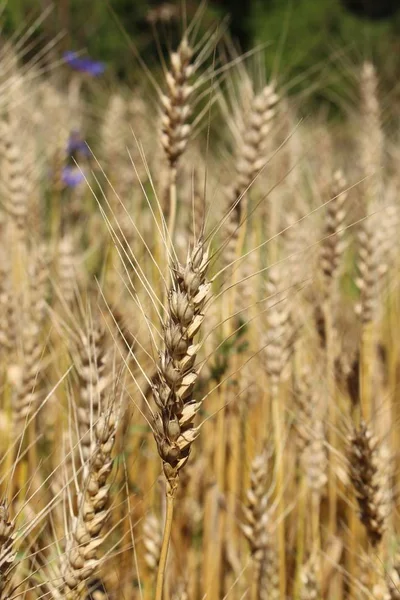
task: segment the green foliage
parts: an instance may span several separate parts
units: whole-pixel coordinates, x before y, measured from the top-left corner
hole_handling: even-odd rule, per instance
[[[376,64],[383,89],[390,90],[396,86],[400,67],[400,10],[391,18],[374,22],[351,14],[340,0],[255,0],[241,12],[238,1],[225,2],[225,9],[231,12],[231,32],[239,36],[243,51],[254,43],[266,44],[266,63],[269,74],[279,73],[285,83],[294,83],[294,91],[305,91],[312,96],[312,103],[330,102],[336,105],[345,96],[349,83],[349,68],[368,57]],[[62,44],[64,49],[85,50],[92,56],[107,63],[108,72],[125,80],[135,79],[138,67],[132,48],[133,44],[150,69],[160,67],[160,58],[154,51],[154,31],[146,19],[149,10],[156,5],[148,0],[59,0],[38,33],[45,33],[44,39],[54,36],[61,31],[66,31]],[[24,22],[31,22],[47,1],[33,5],[32,0],[8,0],[3,19],[3,31],[7,37],[22,28]],[[179,19],[171,24],[157,26],[159,43],[164,55],[169,47],[175,47],[180,39],[182,24]],[[201,23],[202,30],[207,31],[212,21],[225,15],[220,3],[210,2]],[[189,20],[195,13],[198,5],[187,0],[186,5]],[[178,11],[181,12],[181,3],[177,1]]]
[[[372,21],[355,16],[347,11],[340,0],[298,0],[294,1],[270,0],[256,0],[252,12],[251,25],[256,43],[271,42],[266,49],[266,63],[271,74],[275,73],[276,69],[286,82],[296,81],[296,91],[310,89],[310,85],[315,84],[313,91],[314,100],[321,100],[319,89],[325,88],[328,81],[335,89],[335,99],[348,82],[349,68],[365,59],[372,59],[376,65],[380,75],[380,80],[391,89],[396,84],[400,65],[400,11],[392,18],[379,21]]]

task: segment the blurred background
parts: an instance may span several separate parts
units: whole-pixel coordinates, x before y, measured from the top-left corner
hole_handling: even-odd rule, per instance
[[[308,88],[314,101],[336,102],[346,84],[346,72],[354,65],[365,59],[372,59],[377,68],[382,88],[392,91],[391,103],[398,102],[397,86],[400,62],[400,0],[247,0],[208,0],[200,24],[205,32],[216,19],[229,18],[229,30],[235,43],[243,52],[259,44],[266,44],[266,66],[272,70],[279,56],[280,71],[287,82],[296,81],[295,89]],[[161,51],[178,42],[182,29],[182,5],[184,4],[189,22],[201,4],[196,1],[163,2],[147,0],[38,0],[11,0],[6,3],[3,16],[3,35],[7,37],[17,33],[22,24],[34,20],[42,11],[54,6],[52,11],[35,33],[43,44],[63,32],[57,51],[70,50],[86,52],[95,59],[105,61],[107,68],[107,77],[116,78],[130,83],[137,75],[137,66],[132,49],[132,43],[150,68],[159,68],[160,60],[155,50],[154,39],[159,39]],[[321,86],[315,83],[322,79]]]

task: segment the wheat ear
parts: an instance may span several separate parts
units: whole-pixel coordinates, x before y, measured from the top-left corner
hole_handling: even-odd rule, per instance
[[[360,512],[360,518],[365,527],[368,538],[374,547],[378,546],[382,538],[386,525],[386,516],[385,511],[386,499],[381,489],[379,474],[379,458],[378,453],[379,447],[378,442],[363,419],[359,427],[354,429],[349,441],[348,459],[349,463],[349,473],[355,492]]]
[[[86,582],[93,574],[99,565],[98,550],[103,541],[102,530],[109,516],[110,512],[107,506],[109,498],[109,490],[110,486],[107,481],[112,470],[113,463],[112,454],[117,424],[117,417],[113,400],[108,409],[103,411],[93,427],[94,447],[89,461],[88,472],[78,497],[78,515],[73,520],[63,573],[66,597],[79,598],[83,591]]]
[[[161,600],[165,567],[172,519],[175,492],[178,484],[179,472],[188,460],[191,446],[198,434],[198,428],[194,426],[194,420],[201,404],[193,398],[193,389],[198,377],[194,365],[199,345],[194,342],[194,338],[199,331],[204,319],[203,311],[210,286],[206,278],[209,262],[208,253],[201,238],[189,252],[185,266],[176,263],[171,269],[171,286],[168,296],[166,320],[163,324],[163,335],[165,348],[161,353],[157,368],[158,374],[152,387],[154,399],[158,409],[153,425],[154,435],[162,462],[167,485],[166,491],[167,499],[167,515],[157,581],[156,599]]]
[[[169,187],[169,210],[168,233],[172,239],[175,225],[177,205],[177,193],[176,189],[177,167],[178,162],[186,148],[191,131],[191,125],[187,122],[191,112],[190,98],[194,90],[194,86],[189,83],[195,69],[191,62],[193,51],[185,36],[181,42],[177,51],[171,54],[171,68],[166,74],[167,93],[160,96],[163,109],[161,142],[168,161],[170,178]]]
[[[261,569],[269,539],[268,532],[270,528],[270,515],[267,509],[268,498],[269,498],[267,486],[269,454],[265,450],[254,458],[251,469],[250,486],[246,494],[247,502],[244,508],[244,521],[241,527],[244,534],[249,544],[251,554],[253,562],[253,568],[251,592],[251,600],[261,600]]]

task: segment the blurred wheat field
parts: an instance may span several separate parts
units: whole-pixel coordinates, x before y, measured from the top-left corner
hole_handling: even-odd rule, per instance
[[[380,97],[379,74],[370,60],[353,66],[349,75],[353,92],[343,124],[327,119],[323,111],[303,117],[301,97],[288,94],[290,86],[276,73],[265,76],[261,51],[239,56],[220,25],[201,38],[194,21],[183,32],[180,45],[167,56],[160,79],[145,70],[136,89],[102,83],[103,64],[72,53],[43,67],[40,50],[27,62],[23,49],[30,36],[2,44],[0,55],[1,98],[0,129],[0,336],[1,368],[0,599],[30,598],[125,598],[167,600],[400,599],[400,560],[398,503],[400,422],[398,402],[400,297],[398,288],[399,244],[400,131],[387,99]]]

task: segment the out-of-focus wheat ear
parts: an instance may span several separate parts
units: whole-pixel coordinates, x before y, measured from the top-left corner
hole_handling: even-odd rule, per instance
[[[375,600],[392,600],[392,598],[391,591],[386,582],[384,578],[382,578],[379,582],[373,585],[372,590],[372,595],[374,599]]]
[[[362,125],[361,138],[361,155],[363,175],[367,178],[364,183],[366,206],[380,201],[382,192],[382,175],[384,140],[381,122],[381,113],[378,95],[378,81],[375,66],[366,60],[363,65],[361,73],[360,88],[362,105],[361,106]]]
[[[291,314],[288,296],[291,292],[287,289],[282,263],[269,268],[269,278],[267,284],[267,296],[266,311],[267,331],[263,343],[263,359],[269,382],[269,393],[271,401],[271,409],[277,462],[279,466],[277,473],[276,488],[277,496],[280,500],[277,513],[278,527],[280,582],[280,594],[285,596],[286,576],[285,527],[283,497],[284,493],[284,483],[283,474],[285,470],[284,440],[286,435],[285,412],[282,408],[281,387],[284,370],[287,365],[293,349],[294,337],[294,329],[292,325]]]
[[[15,523],[11,520],[9,520],[9,515],[7,507],[3,500],[0,504],[0,598],[8,598],[7,593],[9,589],[11,580],[11,573],[16,561],[16,551],[14,545],[16,536],[15,529]]]
[[[0,267],[0,350],[2,357],[9,361],[12,352],[15,351],[16,345],[15,306],[14,306],[12,289],[10,268],[6,257],[1,254],[0,259],[1,266]]]
[[[304,450],[302,458],[302,464],[309,488],[320,495],[327,482],[327,477],[326,473],[327,467],[327,462],[325,434],[323,421],[317,418],[313,417],[309,423],[310,431],[309,442]]]
[[[10,369],[9,375],[14,385],[12,397],[12,402],[15,434],[20,435],[24,430],[26,423],[39,407],[41,395],[40,377],[39,376],[41,369],[41,362],[43,351],[43,347],[40,341],[40,331],[36,323],[32,322],[28,322],[25,326],[22,341],[22,355],[21,362]]]
[[[364,420],[361,420],[359,427],[354,429],[349,439],[348,451],[349,475],[354,488],[356,497],[359,507],[360,520],[364,524],[368,538],[373,547],[377,547],[381,542],[386,526],[387,515],[385,511],[386,507],[385,497],[380,484],[379,467],[379,443]]]
[[[126,99],[119,93],[115,91],[111,96],[105,111],[101,128],[101,157],[102,165],[108,179],[114,187],[118,185],[118,173],[121,160],[126,156],[127,124],[128,109]]]
[[[185,34],[176,52],[170,54],[170,69],[165,73],[167,89],[166,93],[161,95],[162,115],[162,122],[161,143],[167,158],[169,169],[169,198],[168,219],[168,234],[167,244],[169,249],[174,234],[177,206],[177,191],[176,187],[177,173],[177,165],[187,146],[192,129],[191,125],[188,121],[192,112],[192,97],[195,87],[189,82],[196,70],[192,63],[193,51]]]
[[[118,400],[115,396],[117,392],[113,389],[108,405],[103,407],[99,416],[92,424],[92,439],[91,452],[86,467],[82,472],[84,476],[78,492],[78,507],[76,516],[72,516],[69,529],[63,568],[64,591],[67,598],[80,598],[86,586],[86,582],[91,578],[96,571],[101,561],[98,556],[99,548],[103,542],[105,536],[103,529],[110,515],[108,505],[110,493],[110,484],[108,480],[113,468],[113,459],[112,455],[117,427],[119,412]]]
[[[236,177],[232,186],[227,192],[227,207],[226,212],[230,213],[226,221],[225,234],[229,242],[224,250],[223,259],[226,265],[232,263],[236,257],[239,232],[239,227],[245,213],[244,206],[246,202],[245,196],[254,179],[266,164],[266,151],[270,133],[277,113],[278,96],[275,83],[271,82],[260,93],[253,96],[249,112],[243,119],[243,128],[240,138],[237,142],[235,168]]]
[[[299,372],[295,370],[294,388],[293,401],[294,399],[295,417],[296,445],[298,450],[298,454],[300,458],[311,441],[312,435],[312,428],[311,424],[316,410],[317,398],[317,394],[313,391],[312,370],[307,366],[302,368]]]
[[[61,239],[58,246],[58,258],[57,265],[59,290],[63,301],[68,307],[73,303],[75,296],[77,283],[76,278],[76,259],[72,237],[69,235],[64,235]]]
[[[358,266],[359,274],[355,282],[360,292],[360,296],[355,308],[356,313],[364,325],[370,323],[376,319],[379,304],[380,284],[382,279],[382,275],[386,270],[385,266],[382,262],[380,248],[381,236],[379,232],[380,225],[376,214],[365,219],[362,223],[358,238]]]
[[[172,594],[172,600],[189,600],[190,597],[188,591],[188,585],[186,579],[190,577],[190,573],[187,578],[184,579],[182,578],[178,581]]]
[[[76,365],[79,381],[79,390],[80,402],[77,410],[80,441],[80,448],[84,463],[89,460],[93,451],[93,445],[96,441],[94,425],[102,412],[104,411],[107,391],[110,383],[110,367],[104,327],[98,321],[89,325],[81,331],[76,357]]]
[[[320,577],[318,560],[316,552],[309,559],[307,563],[302,568],[300,574],[300,585],[299,600],[319,600],[321,596],[320,585]]]
[[[160,556],[162,540],[162,528],[159,520],[154,513],[147,513],[143,526],[143,542],[145,550],[144,558],[145,563],[151,577],[151,578],[155,577]],[[151,591],[148,598],[152,597],[152,593]]]
[[[34,259],[29,270],[30,277],[29,296],[29,302],[31,318],[39,328],[43,322],[46,312],[47,301],[49,282],[49,252],[47,246],[43,244],[34,252]]]
[[[40,377],[42,366],[43,345],[41,341],[41,331],[46,309],[48,281],[47,252],[45,247],[40,247],[34,254],[33,260],[28,269],[29,279],[29,287],[27,294],[26,310],[22,318],[20,328],[20,356],[14,372],[15,382],[13,397],[13,411],[16,434],[22,433],[25,424],[35,412],[39,406],[42,395]],[[34,428],[33,422],[30,427]]]
[[[265,547],[261,564],[259,595],[257,600],[279,600],[282,598],[280,590],[280,580],[279,557],[277,538],[275,528],[271,526],[268,536],[268,543]]]
[[[346,212],[345,205],[348,195],[346,188],[347,183],[342,171],[339,170],[334,173],[331,191],[332,198],[326,208],[326,217],[323,234],[323,240],[321,245],[320,258],[321,268],[324,279],[324,296],[330,296],[332,291],[332,286],[338,275],[341,259],[345,248],[344,237],[344,228]]]
[[[190,99],[195,87],[189,83],[194,71],[194,67],[191,62],[194,53],[185,35],[182,40],[176,52],[171,53],[170,58],[170,69],[166,73],[167,92],[161,96],[161,102],[163,110],[162,121],[162,131],[161,142],[167,157],[168,162],[171,170],[175,170],[179,160],[186,148],[191,131],[191,126],[188,121],[192,111]]]
[[[386,575],[387,587],[390,595],[389,600],[400,600],[400,553],[397,551],[392,561],[391,566]]]
[[[267,485],[270,463],[271,453],[265,450],[255,457],[252,463],[250,479],[250,486],[246,493],[246,504],[243,509],[244,520],[241,526],[243,532],[249,544],[251,554],[253,562],[253,567],[251,591],[251,596],[252,600],[256,600],[262,597],[261,593],[261,572],[264,559],[270,542],[271,522],[272,517],[271,513],[268,509],[269,491]]]
[[[289,297],[291,290],[285,288],[285,280],[283,267],[279,264],[272,267],[268,270],[269,275],[266,287],[267,297],[268,298],[266,314],[267,330],[263,345],[264,346],[263,355],[265,368],[269,378],[271,396],[274,398],[277,396],[284,369],[287,364],[293,349],[293,329],[291,323],[291,319]]]
[[[31,182],[29,176],[29,169],[24,159],[24,155],[17,142],[18,138],[15,128],[15,124],[8,119],[3,118],[0,123],[1,153],[0,171],[1,177],[1,193],[3,205],[11,217],[16,226],[16,229],[20,237],[25,237],[26,230],[29,200],[31,189]]]

